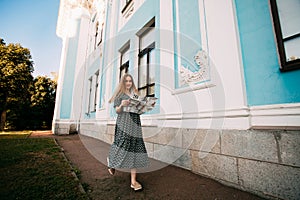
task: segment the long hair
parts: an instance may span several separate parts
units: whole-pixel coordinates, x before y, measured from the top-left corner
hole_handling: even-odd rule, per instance
[[[116,98],[121,95],[121,94],[126,92],[125,82],[127,77],[130,77],[132,81],[132,85],[130,89],[130,92],[135,92],[133,93],[138,94],[138,91],[134,83],[133,77],[129,74],[128,75],[127,73],[123,75],[120,82],[119,83],[119,84],[115,90],[112,96],[109,101],[109,103],[112,103],[115,99]]]

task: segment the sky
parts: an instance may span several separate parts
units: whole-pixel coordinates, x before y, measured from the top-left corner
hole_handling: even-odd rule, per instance
[[[0,38],[4,39],[6,44],[13,43],[19,43],[24,47],[29,49],[34,63],[34,69],[33,76],[35,77],[39,75],[44,76],[52,77],[51,72],[57,72],[58,74],[60,61],[62,44],[62,39],[56,35],[56,29],[58,14],[60,0],[0,0]]]

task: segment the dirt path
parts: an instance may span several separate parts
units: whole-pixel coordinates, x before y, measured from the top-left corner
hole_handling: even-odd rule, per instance
[[[199,200],[203,199],[214,200],[232,200],[236,199],[247,200],[257,200],[262,198],[256,196],[230,187],[225,186],[213,180],[195,174],[187,170],[172,166],[167,166],[161,169],[150,172],[138,174],[138,179],[143,185],[143,190],[135,193],[130,187],[130,177],[129,173],[117,171],[114,176],[110,176],[107,171],[106,163],[104,159],[108,153],[109,146],[101,141],[84,136],[77,135],[55,136],[49,132],[33,132],[30,137],[51,137],[55,138],[57,142],[64,150],[66,156],[75,168],[80,170],[81,173],[79,179],[84,186],[88,185],[88,194],[93,200],[103,199],[107,200],[110,199],[176,199]],[[151,160],[152,164],[159,165],[157,161]],[[89,147],[87,148],[87,143]]]

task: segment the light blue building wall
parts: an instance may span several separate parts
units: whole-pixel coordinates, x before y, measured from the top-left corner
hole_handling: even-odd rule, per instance
[[[106,81],[107,80],[109,80],[110,79],[107,79],[106,74],[108,68],[109,62],[106,58],[108,57],[108,47],[109,43],[107,43],[107,37],[110,33],[110,29],[108,27],[112,26],[111,25],[111,20],[109,20],[110,17],[108,16],[111,16],[111,7],[107,7],[105,19],[106,19],[106,27],[103,40],[104,42],[102,46],[103,51],[103,55],[101,59],[100,60],[100,68],[101,66],[100,73],[99,92],[100,94],[99,103],[98,105],[101,109],[104,102],[105,87]]]
[[[178,68],[180,67],[178,61],[180,58],[181,65],[186,68],[193,72],[197,71],[199,70],[199,66],[195,64],[194,59],[194,55],[198,52],[196,51],[202,50],[201,37],[200,23],[199,2],[198,0],[183,1],[179,1],[173,0],[173,20],[174,42],[175,47],[174,52],[174,60],[175,66],[174,70],[175,80],[175,87],[178,88],[178,78],[179,80]]]
[[[137,39],[136,41],[137,32],[145,26],[151,19],[155,18],[155,27],[159,31],[156,31],[155,40],[155,63],[160,63],[159,52],[159,44],[160,10],[160,4],[159,0],[153,0],[151,1],[145,1],[138,10],[137,9],[128,22],[119,30],[118,29],[120,21],[117,21],[115,28],[116,37],[107,41],[105,44],[106,49],[108,45],[112,45],[116,48],[114,48],[113,71],[113,76],[119,73],[118,72],[120,65],[119,61],[120,55],[119,51],[124,45],[130,41],[130,48],[129,63],[129,67],[128,72],[132,74],[136,70],[134,64],[134,53],[138,53],[132,51],[132,47],[138,47]],[[159,69],[159,65],[157,65],[155,71],[156,74],[155,79],[156,84],[155,89],[155,96],[159,98],[160,93],[159,86],[159,75],[160,77]],[[118,82],[118,77],[108,80],[112,82],[112,89],[111,94],[113,91],[117,86]],[[158,113],[158,106],[157,106],[152,111],[147,113],[148,114]],[[116,114],[111,105],[111,116],[115,116]],[[109,60],[105,60],[103,64],[108,65]],[[111,19],[106,22],[109,24],[111,23]],[[158,105],[160,100],[158,98],[157,104]],[[137,80],[134,80],[136,85],[137,85]],[[118,12],[118,15],[122,13]],[[117,9],[120,10],[120,7]],[[117,18],[120,19],[119,16]]]
[[[269,1],[264,0],[260,1],[256,0],[235,0],[238,24],[242,55],[242,60],[243,64],[247,95],[248,105],[252,106],[261,105],[295,103],[300,103],[300,70],[285,72],[280,72],[279,68],[279,58],[277,54],[276,46],[269,4]]]
[[[71,111],[71,103],[73,96],[73,91],[75,76],[76,63],[76,59],[78,48],[79,35],[80,27],[80,20],[76,20],[77,25],[76,34],[74,37],[68,38],[68,43],[66,53],[67,51],[66,58],[66,62],[64,68],[64,73],[62,88],[62,95],[60,105],[61,103],[60,110],[60,118],[63,119],[70,119]]]

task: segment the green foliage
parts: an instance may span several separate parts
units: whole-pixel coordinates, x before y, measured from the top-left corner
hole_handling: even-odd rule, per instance
[[[31,115],[32,122],[29,124],[31,124],[33,129],[37,128],[38,127],[48,129],[51,127],[55,103],[56,90],[57,84],[56,82],[47,77],[41,76],[39,76],[34,79],[32,86],[30,90],[31,96]]]
[[[30,95],[28,91],[33,79],[32,73],[33,71],[33,63],[29,49],[23,47],[19,44],[10,44],[6,45],[3,39],[1,39],[0,46],[0,103],[1,119],[0,130],[3,130],[6,120],[6,113],[9,112],[12,119],[18,117],[24,113],[15,111],[26,110],[30,104]]]
[[[5,45],[4,39],[0,38],[0,45]]]
[[[0,113],[1,117],[0,130],[4,130],[5,127],[12,130],[37,129],[48,129],[51,127],[55,101],[56,82],[47,77],[38,76],[34,80],[32,75],[33,69],[33,63],[29,49],[23,47],[19,44],[6,44],[3,39],[0,38]]]

